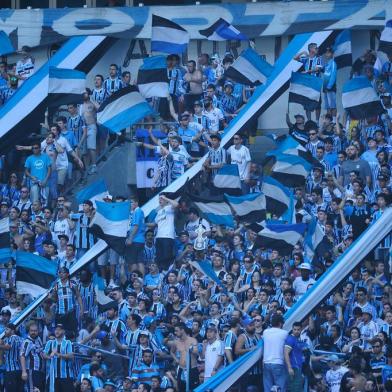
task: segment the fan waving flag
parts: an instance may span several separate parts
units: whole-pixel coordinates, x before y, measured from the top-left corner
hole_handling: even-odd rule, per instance
[[[383,107],[379,98],[374,88],[368,78],[361,76],[362,77],[357,77],[350,80],[343,85],[342,94],[342,104],[344,108],[349,114],[352,119],[364,119],[377,116],[383,112]]]
[[[275,215],[280,216],[290,207],[290,202],[291,194],[290,190],[272,177],[267,176],[263,178],[261,190],[264,194],[266,198],[266,208],[267,212]]]
[[[312,260],[315,255],[317,256],[323,254],[323,248],[325,251],[325,247],[322,246],[324,242],[325,236],[324,230],[322,228],[315,218],[313,218],[308,227],[307,233],[305,237],[305,253],[309,260]]]
[[[266,217],[266,199],[264,193],[253,193],[245,195],[236,197],[225,194],[225,197],[235,214],[239,219],[240,221],[249,223],[263,221]]]
[[[9,248],[10,246],[10,236],[9,223],[9,219],[7,216],[6,218],[0,219],[0,248]]]
[[[191,194],[187,194],[190,198],[203,215],[206,220],[214,224],[223,225],[231,227],[234,227],[234,222],[231,210],[229,205],[224,201],[222,196],[220,199],[216,198],[205,198]]]
[[[222,193],[225,193],[237,195],[241,193],[241,184],[238,167],[236,164],[225,164],[222,168],[218,169],[217,173],[214,178],[213,183],[216,188],[219,188]]]
[[[114,250],[121,255],[123,255],[125,250],[125,241],[129,225],[129,208],[130,204],[129,202],[109,203],[98,201],[96,201],[96,212],[90,224],[90,229],[93,234],[102,239]]]
[[[72,69],[64,69],[51,66],[49,69],[48,90],[49,98],[48,103],[50,107],[63,105],[71,103],[77,103],[82,102],[82,95],[86,90],[86,73]]]
[[[98,307],[98,314],[104,313],[104,312],[108,310],[110,306],[116,305],[117,302],[110,297],[106,295],[105,290],[106,284],[104,279],[96,274],[96,272],[93,276],[93,283],[96,296],[96,299]]]
[[[206,276],[219,286],[222,288],[225,288],[222,282],[217,275],[214,270],[210,262],[206,260],[201,260],[203,261],[191,261],[190,264],[191,265],[198,270],[204,275]]]
[[[294,247],[303,237],[305,230],[307,224],[267,224],[265,228],[258,232],[258,236],[256,240],[256,247],[278,249],[281,255],[289,255]]]
[[[76,196],[77,201],[79,206],[79,210],[82,210],[82,205],[85,200],[91,200],[95,208],[96,204],[94,203],[97,201],[101,201],[109,194],[106,183],[103,179],[99,179],[99,180],[92,183],[87,187],[78,192]]]
[[[264,60],[253,50],[254,49],[249,48],[244,51],[241,54],[234,62],[225,72],[225,76],[236,82],[247,85],[256,85],[261,83],[264,84],[271,73],[274,67]]]
[[[209,40],[215,41],[236,40],[248,40],[248,38],[232,25],[224,19],[220,18],[216,22],[206,29],[200,30],[198,32]]]
[[[114,133],[118,133],[123,129],[134,124],[145,117],[155,113],[143,97],[136,86],[128,86],[117,91],[102,103],[97,113],[97,119],[98,123],[107,128]]]
[[[138,73],[137,82],[139,89],[140,93],[146,98],[159,97],[167,97],[169,90],[169,82],[167,72],[166,56],[153,56],[143,60],[143,65],[139,69]]]
[[[349,29],[344,30],[336,37],[335,42],[333,47],[334,51],[334,59],[336,63],[338,69],[352,65],[352,55],[351,32]]]
[[[297,156],[302,158],[314,165],[316,164],[320,164],[304,146],[303,146],[291,136],[287,134],[284,138],[277,141],[277,149],[267,152],[266,156],[270,156],[273,157],[277,154],[283,154]]]
[[[177,24],[169,20],[156,15],[152,15],[152,30],[151,47],[151,51],[154,51],[172,54],[180,54],[186,51],[189,41],[190,37],[188,32],[183,28]]]
[[[271,176],[280,182],[284,185],[288,187],[295,187],[304,185],[307,178],[312,167],[310,163],[300,157],[296,156],[281,154],[276,154],[275,157],[276,160],[271,170]]]
[[[35,298],[46,292],[57,278],[57,272],[58,266],[57,262],[45,258],[28,252],[16,251],[16,288],[18,294],[29,294],[34,298]]]
[[[384,29],[382,32],[380,37],[379,48],[378,50],[387,54],[388,55],[392,55],[392,19],[387,21]]]
[[[296,103],[303,105],[307,105],[316,104],[319,102],[323,83],[322,78],[298,72],[293,72],[291,78],[289,92],[289,102]]]

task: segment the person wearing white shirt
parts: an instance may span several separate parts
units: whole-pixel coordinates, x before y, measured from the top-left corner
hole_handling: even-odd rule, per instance
[[[337,355],[331,355],[328,359],[328,365],[331,369],[327,371],[325,378],[327,384],[330,392],[340,392],[341,381],[345,373],[349,371],[346,367],[341,366],[339,363],[339,359]]]
[[[221,127],[221,124],[226,125],[225,118],[220,108],[214,107],[212,99],[208,96],[204,98],[204,110],[202,114],[207,118],[208,130],[210,134],[214,134],[218,133]]]
[[[280,387],[281,392],[285,392],[287,389],[286,382],[287,384],[287,373],[284,356],[284,347],[288,333],[288,332],[282,329],[284,322],[283,317],[275,313],[271,318],[271,323],[272,327],[267,329],[263,333],[263,339],[264,343],[263,348],[263,377],[264,391],[271,391],[271,388],[275,385]]]
[[[235,135],[233,138],[233,145],[228,148],[227,153],[230,158],[231,164],[236,164],[238,167],[240,180],[242,185],[244,185],[244,181],[248,176],[249,169],[251,158],[249,150],[246,146],[242,145],[242,135]]]
[[[217,336],[217,329],[214,324],[210,324],[207,329],[206,335],[207,339],[207,342],[203,343],[203,352],[205,360],[204,382],[216,374],[222,366],[224,357],[224,345],[222,341]]]
[[[161,193],[159,199],[159,208],[153,225],[157,227],[156,232],[156,260],[160,268],[167,271],[173,261],[174,255],[174,242],[176,234],[174,220],[175,214],[175,210],[178,206],[178,202],[170,199]]]
[[[302,275],[294,279],[293,286],[297,299],[298,299],[315,283],[314,279],[310,277],[311,271],[311,267],[309,263],[302,263],[298,268],[301,274]]]

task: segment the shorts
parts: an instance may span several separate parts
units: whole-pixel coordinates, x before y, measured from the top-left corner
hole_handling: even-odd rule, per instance
[[[117,265],[119,262],[119,258],[120,258],[119,254],[112,249],[110,249],[106,251],[99,256],[98,257],[98,265],[100,266],[113,265]]]
[[[96,149],[97,133],[97,125],[95,124],[91,124],[87,126],[87,149],[90,150],[94,150]]]
[[[336,109],[336,92],[334,91],[325,91],[323,95],[324,95],[324,105],[326,110],[332,109]]]
[[[108,133],[109,133],[107,128],[102,126],[97,126],[97,135],[100,140],[106,140],[107,136],[108,138]]]
[[[127,264],[131,264],[142,263],[144,262],[144,243],[132,243],[132,245],[128,246],[125,247],[125,260]]]
[[[57,184],[60,185],[64,185],[65,183],[67,172],[67,168],[63,168],[65,169],[57,169]]]

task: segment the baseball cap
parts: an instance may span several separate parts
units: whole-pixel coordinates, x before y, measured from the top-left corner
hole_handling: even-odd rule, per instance
[[[339,359],[337,355],[330,355],[327,360],[329,362],[339,362]]]
[[[293,116],[295,117],[293,118],[304,118],[302,119],[306,118],[301,114],[297,114]]]
[[[312,269],[311,265],[310,264],[305,262],[306,263],[301,263],[298,268],[299,269],[307,270],[311,271]]]
[[[59,323],[55,325],[55,329],[59,328],[64,329],[65,329],[63,324]]]
[[[59,234],[58,237],[59,240],[63,238],[68,242],[69,241],[69,237],[65,234]]]
[[[184,113],[180,115],[179,118],[180,122],[181,120],[185,120],[189,119],[189,114],[185,113]]]
[[[229,86],[233,88],[234,86],[232,82],[231,81],[227,81],[224,83],[224,87]]]

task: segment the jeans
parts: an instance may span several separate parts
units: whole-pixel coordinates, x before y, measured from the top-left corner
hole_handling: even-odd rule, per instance
[[[289,376],[289,380],[288,390],[291,392],[301,392],[304,390],[303,385],[303,378],[301,369],[297,368],[293,368],[294,372],[294,376]]]
[[[275,364],[265,363],[263,369],[263,376],[264,392],[270,392],[272,387],[275,385],[280,387],[282,392],[286,392],[287,372],[285,365],[281,364]]]

